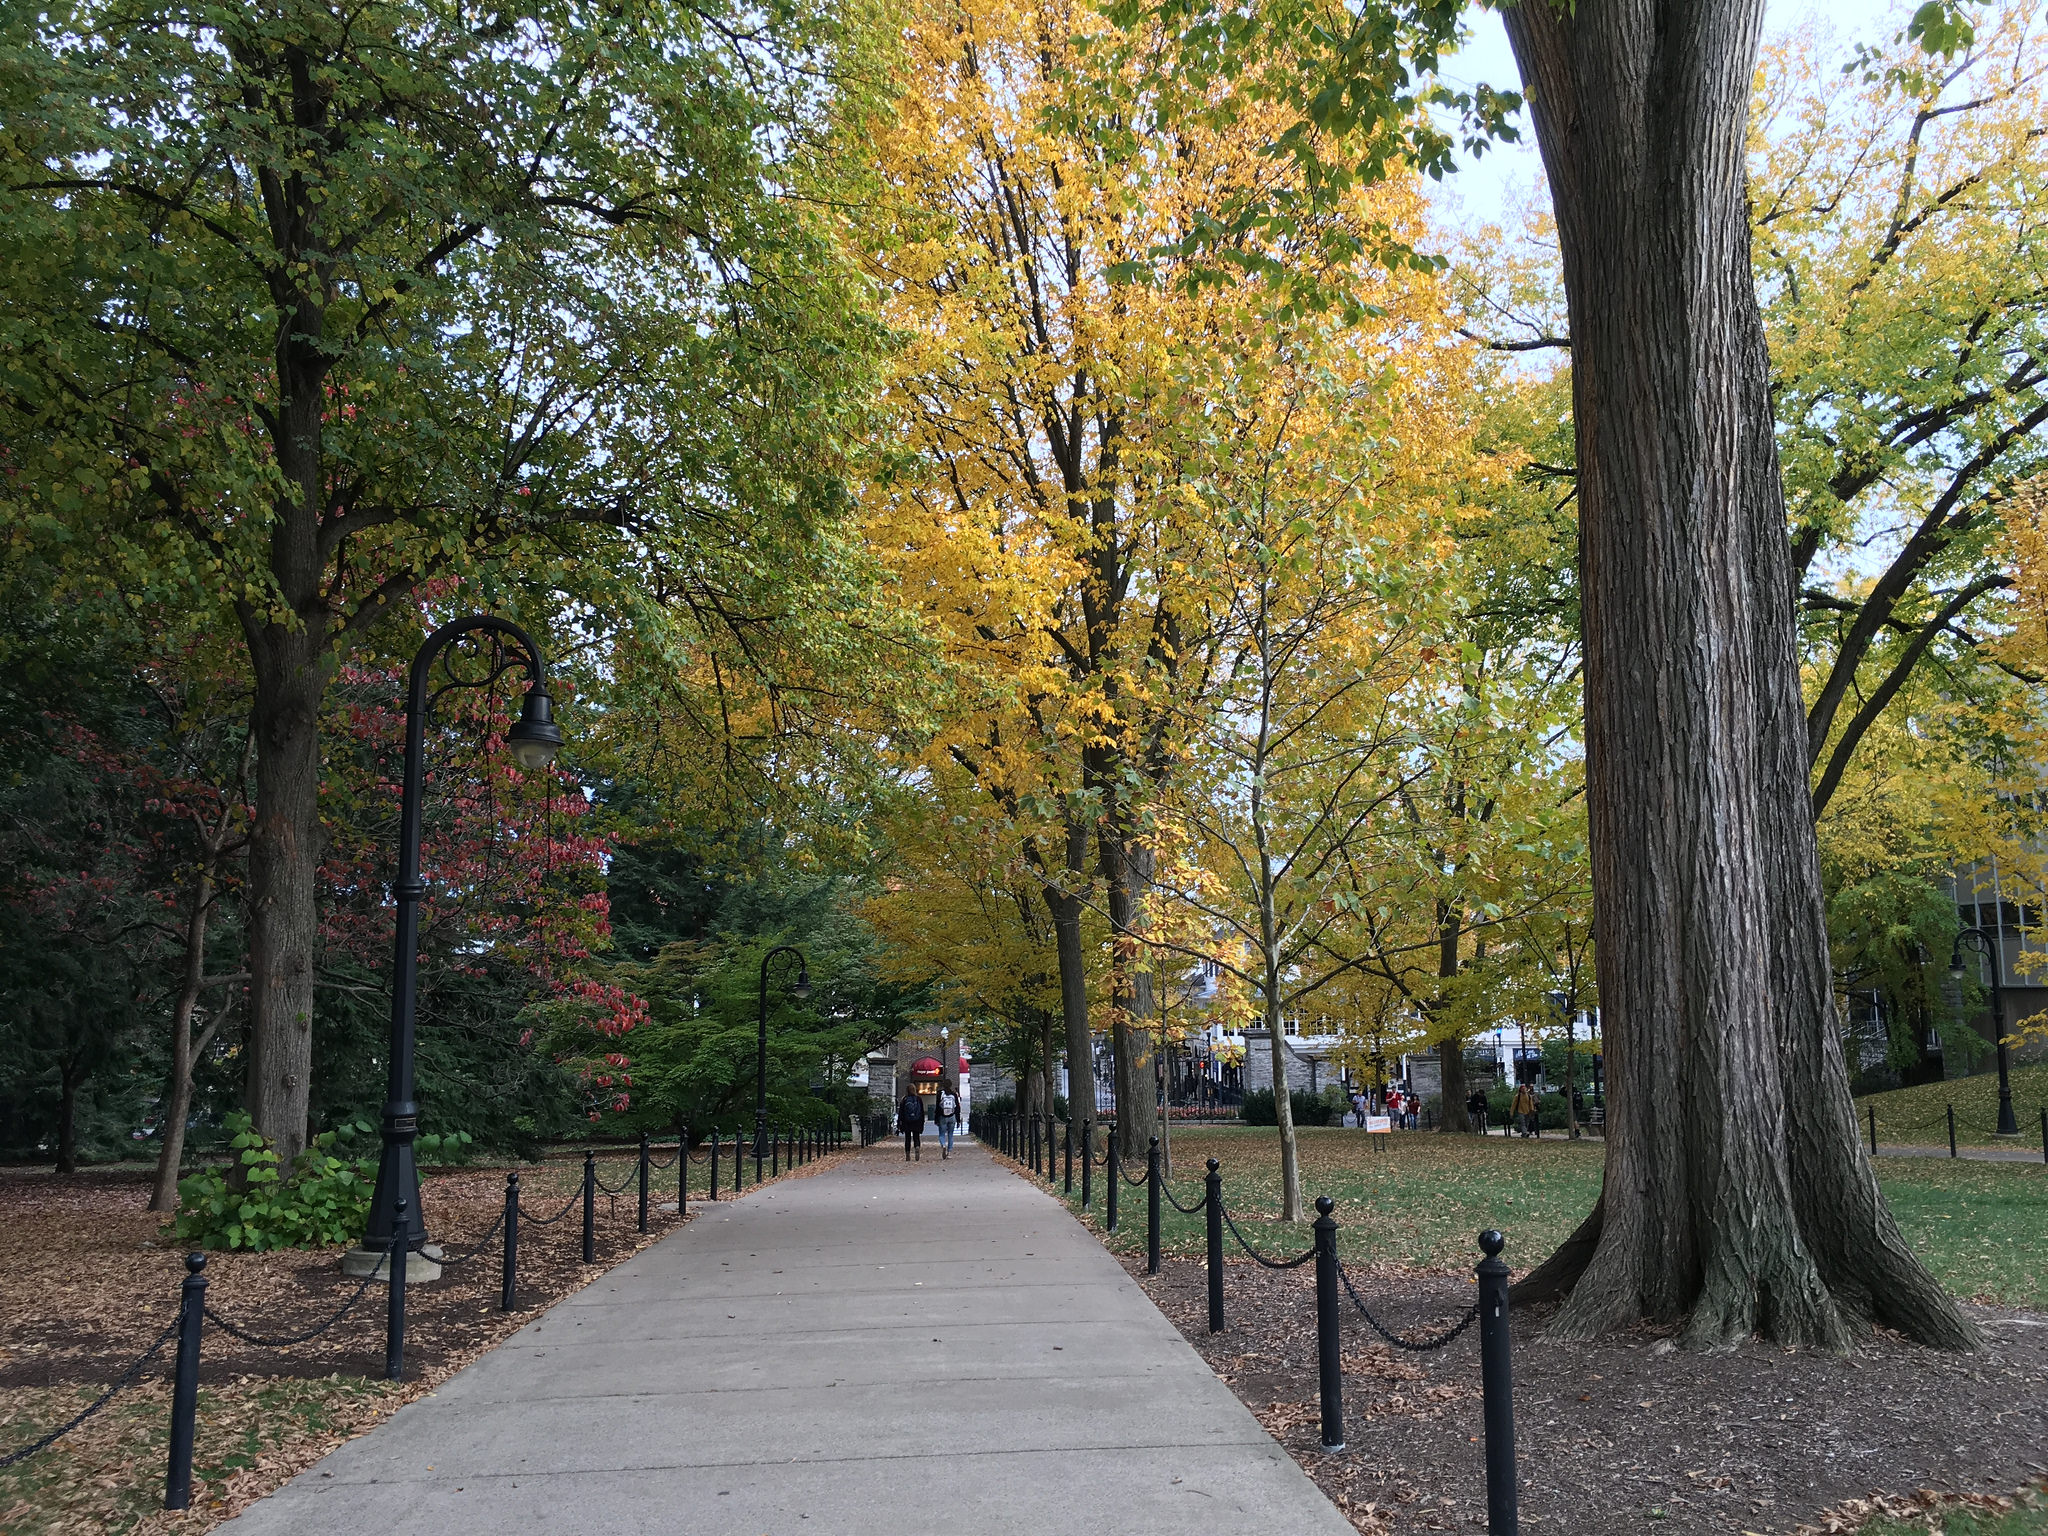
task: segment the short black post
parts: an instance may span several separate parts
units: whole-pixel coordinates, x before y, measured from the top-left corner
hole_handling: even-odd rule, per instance
[[[1044,1120],[1044,1173],[1049,1185],[1056,1183],[1058,1176],[1058,1161],[1054,1128],[1057,1122],[1056,1117],[1049,1111]]]
[[[1160,1148],[1158,1136],[1149,1140],[1147,1168],[1147,1273],[1155,1275],[1160,1271],[1161,1221]]]
[[[688,1128],[686,1124],[678,1127],[678,1154],[677,1214],[680,1220],[687,1213],[687,1180],[689,1163],[688,1148],[689,1137]]]
[[[1092,1203],[1092,1183],[1094,1122],[1090,1120],[1082,1123],[1082,1189],[1081,1204],[1084,1209],[1090,1208]]]
[[[1063,1194],[1071,1196],[1073,1189],[1073,1123],[1070,1115],[1063,1123]]]
[[[770,1177],[780,1176],[782,1133],[779,1127],[770,1132]]]
[[[747,1141],[740,1133],[736,1131],[733,1143],[735,1162],[733,1173],[733,1189],[736,1196],[744,1188],[744,1167]],[[759,1183],[759,1165],[757,1160],[756,1175]],[[758,1152],[758,1141],[755,1145]]]
[[[644,1235],[648,1229],[649,1188],[650,1166],[648,1134],[644,1131],[640,1134],[638,1154],[638,1211],[637,1230]]]
[[[1034,1113],[1027,1117],[1026,1135],[1028,1145],[1030,1169],[1035,1176],[1040,1170],[1039,1147],[1039,1119]]]
[[[709,1188],[709,1199],[713,1202],[717,1202],[721,1153],[719,1133],[715,1130],[711,1133],[709,1164],[710,1169]]]
[[[1208,1327],[1211,1333],[1224,1332],[1223,1257],[1223,1223],[1222,1184],[1218,1159],[1210,1158],[1207,1162],[1208,1173],[1205,1209],[1207,1233]]]
[[[505,1205],[501,1284],[501,1311],[511,1311],[515,1307],[518,1241],[520,1178],[517,1170],[507,1174]]]
[[[1314,1203],[1318,1214],[1313,1226],[1315,1251],[1317,1324],[1322,1450],[1335,1453],[1345,1448],[1342,1407],[1341,1318],[1338,1310],[1337,1225],[1332,1217],[1333,1201],[1329,1196],[1319,1196]]]
[[[1488,1229],[1478,1237],[1485,1256],[1476,1266],[1484,1401],[1483,1411],[1488,1492],[1488,1530],[1491,1536],[1518,1536],[1517,1471],[1513,1421],[1508,1304],[1509,1268],[1500,1257],[1505,1239],[1499,1231]]]
[[[1957,1155],[1957,1148],[1954,1111],[1952,1101],[1946,1109],[1949,1148],[1951,1159],[1955,1159]]]
[[[2044,1164],[2048,1164],[2048,1107],[2043,1107],[2040,1112],[2042,1135],[2042,1148]]]
[[[191,1252],[185,1259],[187,1274],[182,1283],[164,1508],[171,1510],[187,1509],[191,1502],[191,1467],[196,1421],[196,1394],[207,1281],[204,1272],[208,1257],[202,1252]]]
[[[396,1202],[393,1228],[387,1255],[388,1289],[386,1378],[394,1382],[402,1381],[405,1322],[405,1303],[411,1246],[409,1200],[401,1198]]]
[[[756,1130],[752,1143],[755,1182],[757,1186],[762,1182],[764,1161],[767,1155],[764,1143],[766,1136],[765,1126],[757,1122]],[[736,1191],[741,1185],[741,1176],[736,1171],[735,1182]]]
[[[1874,1104],[1868,1107],[1869,1133],[1869,1148],[1872,1156],[1877,1155],[1877,1130]]]
[[[587,1265],[595,1262],[594,1200],[596,1181],[594,1151],[587,1150],[585,1159],[582,1196],[583,1206],[583,1229],[582,1262]]]
[[[1121,1182],[1121,1173],[1116,1125],[1112,1121],[1109,1126],[1107,1143],[1106,1198],[1106,1229],[1113,1234],[1118,1228],[1119,1187]]]

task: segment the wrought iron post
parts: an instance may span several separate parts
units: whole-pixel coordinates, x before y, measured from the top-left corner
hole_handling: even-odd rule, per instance
[[[501,1284],[501,1311],[511,1311],[515,1308],[518,1238],[520,1176],[516,1170],[508,1173],[506,1186]]]
[[[1499,1257],[1506,1241],[1500,1232],[1490,1229],[1479,1234],[1479,1243],[1486,1256],[1477,1265],[1488,1498],[1488,1530],[1491,1536],[1518,1536],[1518,1492],[1513,1420],[1508,1305],[1509,1266]]]
[[[1319,1196],[1314,1203],[1318,1214],[1313,1226],[1315,1250],[1317,1325],[1322,1450],[1335,1453],[1345,1448],[1342,1406],[1341,1342],[1338,1296],[1336,1224],[1332,1216],[1333,1202],[1329,1196]]]
[[[1147,1274],[1157,1275],[1160,1270],[1161,1216],[1160,1162],[1160,1145],[1158,1136],[1152,1136],[1149,1142],[1146,1180],[1147,1186]]]
[[[1073,1122],[1071,1112],[1063,1124],[1063,1194],[1071,1196],[1073,1189]]]
[[[1113,1120],[1108,1126],[1106,1184],[1106,1229],[1112,1234],[1118,1230],[1119,1189],[1121,1182],[1121,1172],[1116,1124]]]
[[[648,1134],[644,1130],[640,1133],[638,1153],[638,1199],[637,1230],[644,1235],[648,1229],[649,1182],[650,1173],[649,1142]]]
[[[1207,1162],[1206,1226],[1207,1233],[1208,1330],[1212,1333],[1224,1331],[1223,1258],[1223,1220],[1222,1183],[1218,1159],[1210,1158]]]
[[[194,1251],[185,1257],[186,1275],[181,1286],[178,1340],[174,1378],[170,1440],[164,1509],[181,1510],[191,1506],[191,1467],[196,1420],[196,1390],[203,1329],[207,1255]]]
[[[594,1151],[586,1150],[584,1168],[582,1197],[583,1207],[582,1262],[587,1265],[595,1263],[594,1199],[596,1191]]]
[[[709,1199],[713,1202],[717,1202],[721,1153],[719,1133],[715,1128],[710,1137],[709,1178]]]

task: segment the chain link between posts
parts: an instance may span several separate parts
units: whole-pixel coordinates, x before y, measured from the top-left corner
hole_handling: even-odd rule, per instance
[[[33,1443],[0,1457],[0,1469],[8,1468],[39,1453],[101,1412],[120,1392],[133,1385],[145,1367],[176,1334],[183,1321],[184,1315],[182,1305],[178,1314],[156,1339],[104,1393],[71,1419]]]
[[[1316,1251],[1313,1245],[1302,1254],[1292,1259],[1283,1261],[1272,1259],[1263,1254],[1245,1238],[1226,1207],[1219,1204],[1218,1209],[1223,1221],[1233,1236],[1248,1255],[1265,1267],[1278,1270],[1299,1267],[1313,1259]]]
[[[1405,1338],[1389,1330],[1376,1319],[1360,1297],[1340,1259],[1337,1268],[1337,1273],[1350,1300],[1374,1331],[1395,1347],[1417,1353],[1428,1352],[1445,1347],[1457,1339],[1479,1316],[1479,1304],[1474,1302],[1460,1320],[1438,1334],[1415,1340]]]
[[[223,1317],[208,1302],[203,1308],[205,1318],[245,1344],[267,1348],[286,1348],[307,1342],[324,1334],[334,1326],[356,1305],[376,1276],[376,1265],[363,1277],[355,1292],[350,1295],[335,1312],[324,1321],[303,1333],[281,1338],[265,1338],[243,1328]]]

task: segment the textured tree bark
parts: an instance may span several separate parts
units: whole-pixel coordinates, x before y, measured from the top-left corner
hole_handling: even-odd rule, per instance
[[[77,1172],[76,1108],[79,1089],[87,1074],[72,1058],[67,1057],[59,1063],[60,1098],[56,1145],[55,1173],[67,1176]]]
[[[1858,1143],[1833,1009],[1795,652],[1787,530],[1773,437],[1767,354],[1751,276],[1743,159],[1763,0],[1583,0],[1573,9],[1527,0],[1505,12],[1554,198],[1572,327],[1587,707],[1588,796],[1609,1091],[1606,1181],[1599,1209],[1542,1280],[1570,1293],[1552,1331],[1573,1338],[1649,1320],[1682,1323],[1689,1346],[1723,1347],[1752,1335],[1844,1349],[1859,1325],[1880,1321],[1935,1346],[1971,1347],[1978,1334],[1902,1242]]]
[[[172,1047],[160,1150],[148,1210],[169,1212],[178,1206],[177,1186],[193,1089],[193,1074],[197,1060],[210,1041],[224,1008],[196,1034],[193,1027],[205,982],[204,971],[211,908],[221,835],[218,831],[210,838],[204,865],[192,884],[190,907],[186,915],[185,962],[179,992],[173,1008]]]
[[[1438,1046],[1441,1088],[1439,1118],[1439,1130],[1444,1133],[1467,1133],[1472,1126],[1464,1104],[1469,1093],[1465,1069],[1462,1037],[1454,1036],[1440,1040]],[[1460,919],[1456,910],[1446,913],[1441,929],[1439,977],[1446,980],[1454,978],[1458,972]]]
[[[1112,1033],[1114,1083],[1120,1156],[1126,1160],[1144,1157],[1158,1124],[1152,1021],[1156,1013],[1151,975],[1139,968],[1139,900],[1150,875],[1150,857],[1124,823],[1122,800],[1113,801],[1099,839],[1118,982]]]
[[[1074,1120],[1081,1145],[1092,1146],[1095,1105],[1094,1063],[1088,1009],[1086,961],[1082,930],[1083,905],[1080,891],[1085,884],[1089,834],[1086,823],[1074,822],[1067,827],[1065,866],[1066,884],[1062,887],[1044,886],[1044,894],[1054,927],[1069,1082],[1069,1116]]]
[[[252,728],[257,738],[256,793],[249,852],[250,1051],[245,1085],[246,1107],[256,1128],[273,1141],[283,1166],[288,1168],[306,1144],[313,1043],[314,969],[318,930],[317,883],[320,848],[318,793],[321,764],[318,710],[327,670],[321,659],[302,655],[308,647],[281,645],[286,659],[258,665]]]

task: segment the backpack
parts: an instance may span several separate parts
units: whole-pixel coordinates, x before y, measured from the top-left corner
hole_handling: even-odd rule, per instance
[[[955,1119],[958,1115],[959,1102],[957,1096],[951,1093],[941,1093],[938,1099],[938,1112],[941,1119]]]

